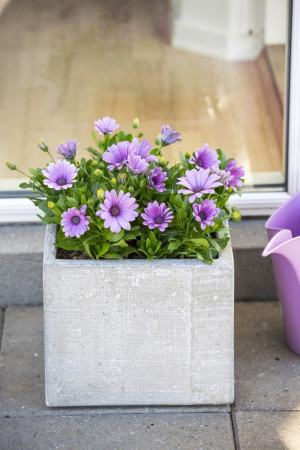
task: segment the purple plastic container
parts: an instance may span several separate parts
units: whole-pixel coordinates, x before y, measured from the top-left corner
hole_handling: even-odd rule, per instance
[[[267,221],[266,226],[269,242],[263,252],[263,256],[272,255],[272,259],[277,289],[282,311],[286,343],[289,348],[298,355],[300,355],[300,192],[277,210]]]

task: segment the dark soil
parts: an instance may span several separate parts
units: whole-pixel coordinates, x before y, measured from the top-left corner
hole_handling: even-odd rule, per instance
[[[79,259],[83,259],[88,260],[86,259],[91,259],[88,255],[82,252],[78,251],[69,250],[65,250],[60,248],[57,248],[57,256],[56,254],[57,259],[72,259],[76,260]]]

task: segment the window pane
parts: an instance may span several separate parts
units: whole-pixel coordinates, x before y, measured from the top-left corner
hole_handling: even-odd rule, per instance
[[[245,166],[247,176],[246,183],[249,189],[267,187],[283,189],[285,184],[284,118],[286,98],[286,37],[288,33],[288,0],[233,0],[229,2],[221,0],[132,0],[128,1],[120,0],[8,0],[0,16],[0,57],[1,61],[0,82],[1,116],[0,127],[1,161],[11,160],[26,172],[29,167],[45,166],[48,157],[34,145],[41,136],[45,139],[53,151],[66,140],[77,138],[81,143],[81,154],[85,155],[85,148],[93,144],[91,133],[94,121],[106,115],[113,117],[127,130],[131,129],[132,119],[138,115],[144,135],[153,142],[163,124],[169,124],[182,133],[183,143],[165,150],[166,156],[173,161],[179,151],[192,152],[207,142],[214,148],[222,148],[229,157],[234,157]],[[2,164],[0,168],[0,188],[1,192],[16,190],[22,176],[17,172],[11,172]]]

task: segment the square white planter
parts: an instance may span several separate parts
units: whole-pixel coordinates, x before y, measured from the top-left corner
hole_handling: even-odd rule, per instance
[[[174,259],[148,261],[142,260],[57,260],[55,254],[56,225],[47,227],[44,260],[44,303],[46,400],[47,406],[160,405],[195,405],[232,403],[234,399],[233,346],[234,306],[234,271],[231,244],[226,248],[219,259],[209,266],[197,260],[182,260]]]

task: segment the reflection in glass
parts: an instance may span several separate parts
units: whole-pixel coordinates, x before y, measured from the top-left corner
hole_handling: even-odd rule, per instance
[[[284,126],[287,17],[288,0],[210,0],[127,0],[84,0],[10,0],[0,15],[0,57],[2,62],[0,76],[1,119],[0,124],[0,146],[1,161],[11,160],[25,170],[30,167],[45,166],[48,157],[36,147],[35,142],[42,136],[53,150],[68,139],[76,139],[81,142],[80,153],[85,156],[84,148],[93,145],[91,134],[94,121],[107,115],[114,118],[127,130],[131,129],[132,119],[138,115],[142,131],[154,140],[163,124],[169,124],[182,133],[183,143],[166,151],[166,156],[173,161],[179,150],[192,152],[207,142],[214,148],[221,148],[245,166],[248,185],[272,185],[283,186],[285,179]],[[20,181],[12,178],[19,175],[0,164],[0,191],[15,190]]]

